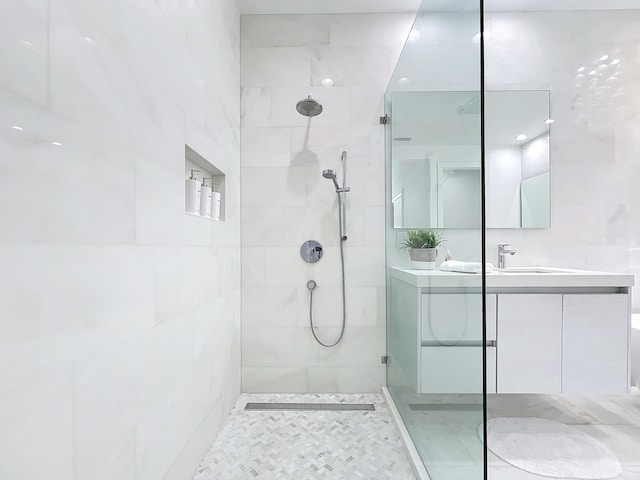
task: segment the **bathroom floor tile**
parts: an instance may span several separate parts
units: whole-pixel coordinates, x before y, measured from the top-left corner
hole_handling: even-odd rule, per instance
[[[218,435],[196,474],[193,480],[294,479],[326,479],[415,480],[414,475],[397,431],[381,395],[369,394],[243,394]],[[344,403],[374,403],[376,411],[243,411],[247,402]]]

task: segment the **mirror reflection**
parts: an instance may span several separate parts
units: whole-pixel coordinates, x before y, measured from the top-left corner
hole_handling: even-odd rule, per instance
[[[480,190],[480,92],[447,92],[403,91],[393,93],[391,102],[392,156],[392,190],[393,222],[394,228],[477,228],[481,227]],[[490,91],[485,93],[486,182],[487,224],[488,228],[550,228],[549,126],[553,121],[549,115],[549,91]]]

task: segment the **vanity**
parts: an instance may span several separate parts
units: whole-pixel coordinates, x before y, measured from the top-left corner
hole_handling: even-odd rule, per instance
[[[482,393],[483,348],[486,340],[486,373],[488,393],[569,393],[628,394],[630,382],[629,354],[631,290],[635,277],[624,274],[536,267],[499,270],[486,275],[486,339],[482,334],[482,276],[474,274],[403,268],[390,268],[392,322],[388,333],[391,344],[404,345],[390,360],[395,373],[412,390],[421,393]]]

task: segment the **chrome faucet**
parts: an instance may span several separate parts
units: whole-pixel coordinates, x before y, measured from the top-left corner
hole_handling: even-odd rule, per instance
[[[505,257],[507,254],[512,256],[516,254],[516,250],[508,248],[511,244],[498,244],[498,263],[497,268],[501,269],[505,268]]]

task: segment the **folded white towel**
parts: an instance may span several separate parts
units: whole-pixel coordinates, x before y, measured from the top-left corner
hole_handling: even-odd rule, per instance
[[[482,273],[482,263],[478,262],[465,262],[453,260],[449,260],[444,262],[440,265],[439,269],[445,271],[451,271],[465,273],[471,273],[478,274]],[[493,272],[493,265],[487,262],[486,267],[486,272]]]

